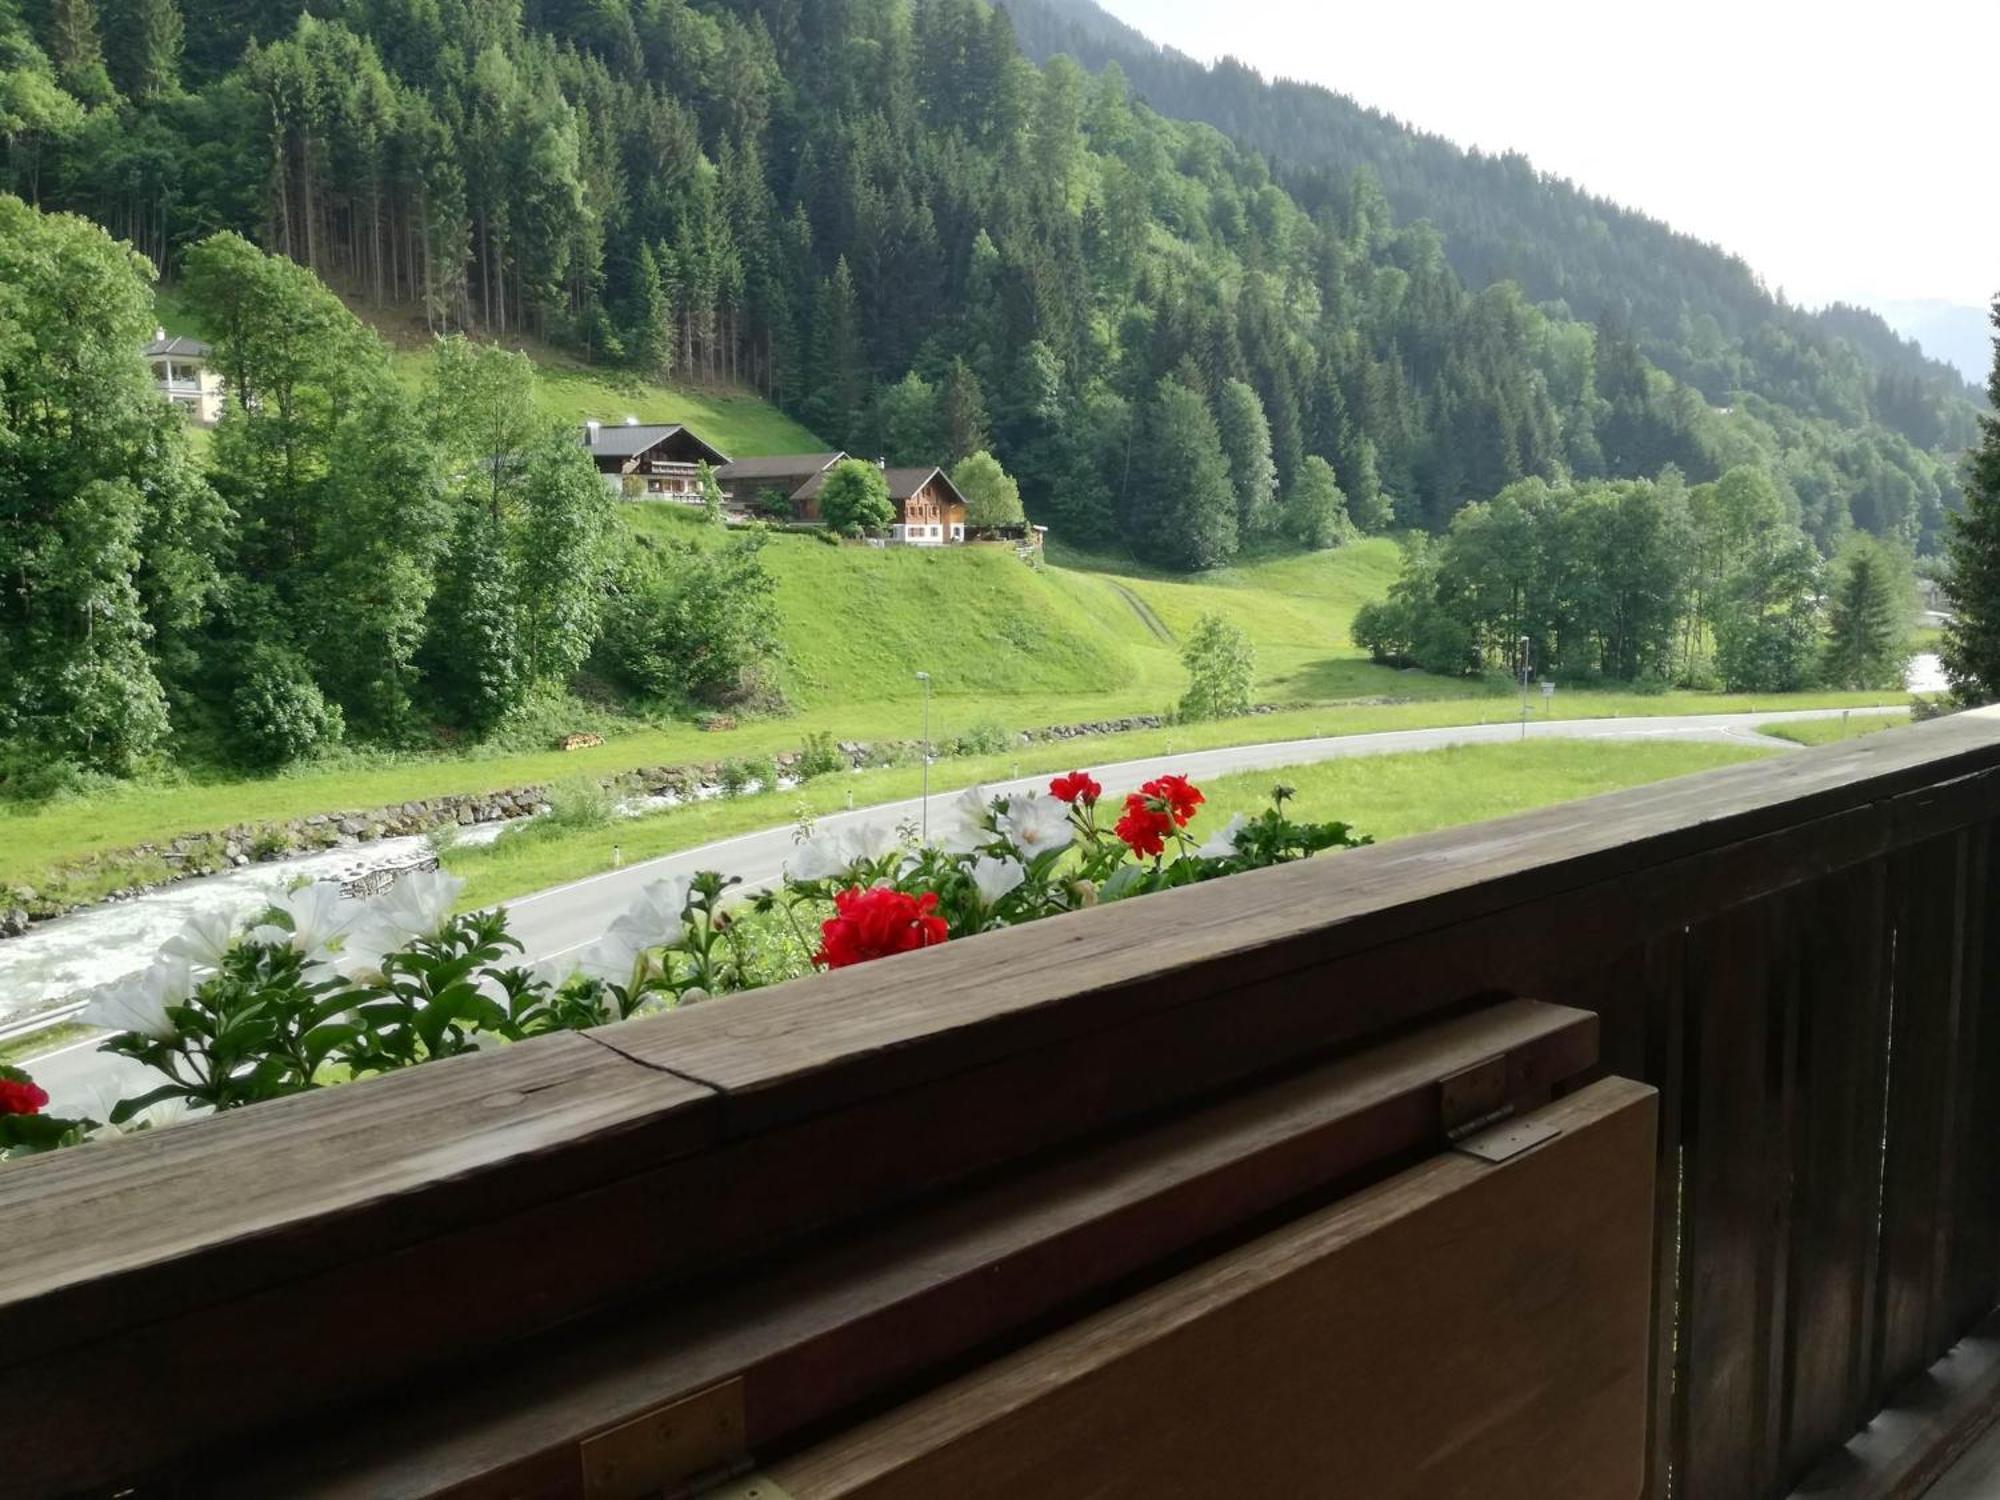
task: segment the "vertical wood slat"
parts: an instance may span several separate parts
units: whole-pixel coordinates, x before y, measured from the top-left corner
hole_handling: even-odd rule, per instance
[[[1686,1304],[1687,1264],[1682,1248],[1685,1230],[1682,1173],[1686,1131],[1686,1048],[1685,1003],[1687,936],[1683,931],[1648,945],[1646,968],[1646,1039],[1641,1076],[1659,1089],[1659,1132],[1655,1187],[1654,1305],[1649,1368],[1649,1431],[1646,1456],[1645,1494],[1655,1500],[1672,1500],[1679,1463],[1675,1451],[1675,1434],[1684,1430],[1687,1383],[1676,1362]]]
[[[1845,1441],[1873,1412],[1867,1382],[1873,1338],[1888,1007],[1886,919],[1888,870],[1879,860],[1804,889],[1792,898],[1803,939],[1797,955],[1801,977],[1789,1276],[1787,1302],[1783,1484],[1793,1484],[1819,1456]]]
[[[1787,1263],[1779,1253],[1788,1233],[1789,1121],[1795,981],[1783,956],[1794,934],[1781,906],[1768,901],[1726,913],[1690,932],[1686,997],[1686,1129],[1683,1199],[1687,1302],[1683,1318],[1685,1417],[1677,1458],[1677,1493],[1691,1497],[1760,1495],[1771,1491],[1780,1465],[1784,1282]]]
[[[1872,1396],[1878,1408],[1898,1385],[1924,1370],[1943,1351],[1945,1268],[1955,1221],[1955,1182],[1959,1166],[1954,1129],[1958,1114],[1960,1021],[1959,946],[1966,839],[1955,834],[1917,844],[1890,857],[1890,881],[1895,900],[1893,980],[1879,1300],[1880,1334]]]
[[[1687,965],[1687,933],[1680,929],[1635,946],[1610,963],[1573,970],[1539,986],[1537,992],[1561,1003],[1598,1012],[1600,1025],[1598,1066],[1582,1078],[1614,1076],[1643,1081],[1657,1090],[1658,1129],[1656,1145],[1647,1431],[1642,1494],[1649,1500],[1670,1500],[1680,1459],[1676,1446],[1684,1425],[1686,1380],[1674,1366],[1686,1300],[1681,1181],[1686,1063],[1683,1002]]]
[[[1948,1293],[1952,1331],[1957,1334],[1978,1324],[2000,1301],[2000,923],[1992,913],[1996,853],[2000,853],[2000,821],[1972,830],[1966,855],[1961,952],[1961,1098],[1959,1202]]]

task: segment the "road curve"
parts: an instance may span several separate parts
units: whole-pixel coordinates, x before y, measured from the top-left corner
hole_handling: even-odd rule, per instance
[[[1327,737],[1181,752],[1099,766],[1083,761],[1112,797],[1163,773],[1176,771],[1199,781],[1233,773],[1280,769],[1330,760],[1532,739],[1721,742],[1783,750],[1791,743],[1758,733],[1758,727],[1790,721],[1904,713],[1902,708],[1889,707],[1607,719],[1541,720],[1506,722]],[[508,902],[512,930],[531,960],[557,957],[594,941],[646,883],[711,870],[738,877],[752,890],[775,882],[794,847],[794,829],[788,825],[740,835],[563,884]],[[94,1039],[34,1058],[27,1065],[52,1097],[52,1111],[103,1109],[105,1099],[143,1090],[148,1071],[129,1061],[97,1053]],[[823,816],[817,826],[827,832],[864,824],[924,823],[925,799],[911,798]],[[951,817],[950,805],[966,783],[946,780],[952,770],[948,762],[933,769],[939,784],[928,799],[929,817],[938,824]],[[1047,784],[1043,774],[986,784],[995,795]]]

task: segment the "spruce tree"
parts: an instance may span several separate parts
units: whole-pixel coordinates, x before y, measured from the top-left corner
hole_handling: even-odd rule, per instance
[[[1878,689],[1901,687],[1906,663],[1912,596],[1910,567],[1887,546],[1857,534],[1839,558],[1828,611],[1829,629],[1823,673],[1827,687],[1847,689]]]
[[[1322,457],[1311,455],[1302,462],[1299,476],[1285,500],[1284,517],[1286,530],[1296,543],[1310,549],[1325,549],[1339,544],[1347,524],[1347,507],[1333,470]]]
[[[946,378],[943,395],[945,426],[947,430],[948,459],[957,463],[986,448],[991,440],[984,396],[977,376],[963,357],[955,357]]]
[[[1177,380],[1162,381],[1146,415],[1132,488],[1130,541],[1140,554],[1165,566],[1190,571],[1221,566],[1235,557],[1239,541],[1236,500],[1215,420],[1201,395]]]
[[[180,91],[180,71],[185,32],[184,20],[175,0],[126,0],[112,12],[106,47],[112,78],[120,90],[135,103],[149,103],[173,96]]]
[[[113,92],[106,69],[95,0],[53,0],[49,20],[50,49],[64,87],[84,101],[94,103],[109,99]]]
[[[662,375],[668,371],[672,361],[674,340],[673,309],[660,268],[660,261],[649,246],[642,243],[635,261],[627,343],[635,365],[646,374]]]
[[[1275,515],[1277,472],[1273,456],[1271,430],[1263,405],[1254,388],[1238,379],[1224,382],[1218,400],[1217,423],[1235,494],[1239,535],[1247,540],[1271,531]]]
[[[1966,461],[1965,510],[1953,519],[1949,548],[1951,568],[1946,587],[1953,614],[1945,628],[1941,657],[1955,697],[1968,706],[2000,699],[2000,415],[2000,343],[2000,336],[1995,338],[1995,365],[1987,387],[1993,410],[1980,416],[1981,442]],[[2000,298],[1992,307],[1993,324],[2000,333]]]
[[[855,283],[845,257],[840,258],[831,277],[822,283],[814,302],[806,375],[805,413],[807,421],[822,439],[838,445],[850,442],[862,402],[866,369],[860,330],[860,315]]]

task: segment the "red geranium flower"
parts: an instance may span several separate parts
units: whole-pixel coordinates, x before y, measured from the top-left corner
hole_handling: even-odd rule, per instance
[[[926,893],[920,898],[886,887],[844,889],[835,894],[836,915],[822,923],[822,947],[812,960],[817,967],[835,969],[944,942],[949,935],[946,920],[934,914],[938,899],[935,893]]]
[[[1148,797],[1154,799],[1161,810],[1170,814],[1177,826],[1185,827],[1194,814],[1196,808],[1205,801],[1204,795],[1183,776],[1170,774],[1145,783],[1141,790]]]
[[[49,1103],[49,1096],[45,1090],[31,1082],[0,1079],[0,1115],[35,1115]]]
[[[1065,776],[1059,776],[1050,782],[1050,794],[1063,802],[1073,805],[1080,801],[1087,805],[1095,804],[1102,795],[1103,788],[1093,777],[1081,771],[1074,771]]]
[[[1127,796],[1124,813],[1114,826],[1114,833],[1140,857],[1157,857],[1163,853],[1165,837],[1173,830],[1172,816],[1143,793],[1134,793]]]

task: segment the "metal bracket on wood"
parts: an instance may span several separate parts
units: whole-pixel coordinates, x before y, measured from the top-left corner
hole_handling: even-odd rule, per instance
[[[742,1463],[746,1450],[743,1382],[739,1377],[681,1399],[579,1442],[584,1500],[634,1500],[671,1491],[703,1476],[719,1475]]]
[[[1439,1082],[1441,1123],[1448,1139],[1456,1139],[1512,1113],[1513,1105],[1509,1097],[1509,1055],[1501,1053],[1441,1078]]]
[[[791,1494],[774,1481],[761,1474],[753,1473],[739,1477],[701,1495],[699,1500],[792,1500]]]
[[[1559,1126],[1530,1119],[1507,1122],[1458,1140],[1453,1144],[1452,1150],[1490,1164],[1503,1163],[1559,1136],[1562,1132]]]

